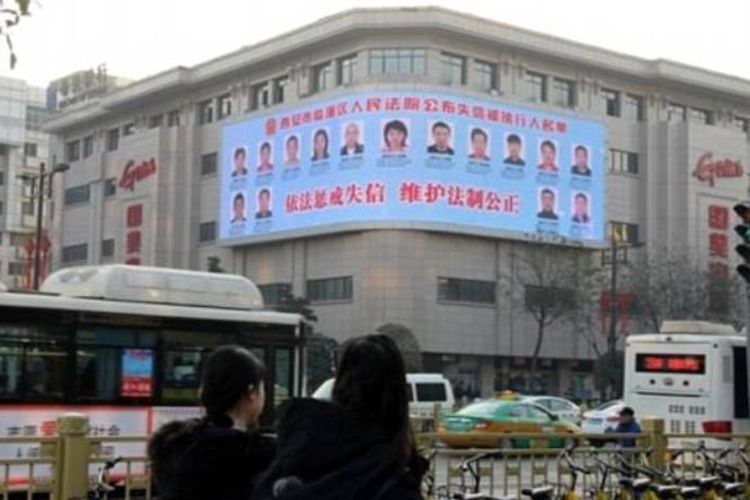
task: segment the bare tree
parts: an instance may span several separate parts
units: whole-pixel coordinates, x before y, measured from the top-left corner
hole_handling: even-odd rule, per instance
[[[664,320],[707,320],[728,323],[738,326],[743,324],[739,281],[732,273],[727,277],[712,276],[706,267],[689,256],[680,256],[670,255],[665,252],[654,252],[644,257],[628,270],[626,282],[636,299],[634,319],[643,330],[658,332]]]
[[[545,339],[548,328],[556,323],[568,322],[574,324],[580,308],[593,298],[595,280],[598,274],[592,265],[592,255],[590,251],[551,245],[535,246],[524,246],[524,253],[517,255],[517,264],[512,271],[514,281],[519,284],[523,297],[520,301],[524,310],[531,315],[536,325],[536,332],[532,356],[531,372],[532,377],[536,374],[539,358]]]
[[[403,325],[392,323],[387,323],[376,329],[377,333],[385,335],[391,338],[395,343],[402,355],[405,363],[407,372],[413,373],[422,371],[423,367],[421,351],[418,341],[411,330]]]
[[[22,18],[30,15],[30,6],[31,0],[0,0],[0,37],[4,37],[10,55],[9,64],[12,70],[17,62],[17,56],[14,49],[11,34],[12,30],[20,23]]]

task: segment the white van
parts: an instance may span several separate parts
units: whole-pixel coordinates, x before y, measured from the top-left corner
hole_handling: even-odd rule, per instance
[[[435,411],[435,406],[439,405],[441,413],[447,413],[453,411],[455,404],[455,399],[451,384],[442,374],[410,373],[407,377],[407,389],[409,401],[410,416],[414,418],[433,418]],[[330,400],[335,379],[331,378],[324,382],[314,393],[312,397],[317,399]]]

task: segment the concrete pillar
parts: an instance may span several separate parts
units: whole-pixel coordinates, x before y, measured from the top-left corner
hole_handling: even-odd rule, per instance
[[[89,419],[85,414],[69,413],[58,417],[58,427],[59,439],[58,460],[55,472],[56,477],[55,488],[55,498],[61,500],[83,499],[87,497],[88,487],[88,472],[90,449],[89,441],[87,437],[89,426]]]

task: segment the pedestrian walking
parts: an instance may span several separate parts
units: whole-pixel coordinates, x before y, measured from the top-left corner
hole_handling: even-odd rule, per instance
[[[293,400],[283,409],[278,428],[278,456],[256,490],[254,498],[261,500],[349,500],[421,500],[420,486],[427,464],[417,453],[409,422],[404,362],[394,342],[384,335],[371,335],[352,340],[345,347],[335,378],[332,402],[307,399]]]
[[[151,461],[155,485],[161,500],[248,500],[251,496],[255,479],[271,462],[275,454],[275,444],[251,428],[256,427],[265,402],[264,384],[265,367],[251,352],[239,346],[225,346],[217,349],[206,360],[202,376],[200,400],[205,412],[205,418],[169,423],[158,430],[149,443],[148,454]]]

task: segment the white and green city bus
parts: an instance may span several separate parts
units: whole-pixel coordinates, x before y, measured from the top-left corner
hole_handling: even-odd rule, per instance
[[[63,412],[74,411],[89,415],[92,436],[148,435],[166,421],[199,415],[197,400],[201,363],[211,350],[223,344],[238,344],[252,350],[267,366],[265,423],[271,422],[281,401],[304,392],[303,347],[304,322],[299,315],[265,311],[259,289],[248,279],[233,275],[118,265],[68,268],[54,273],[46,280],[38,294],[0,290],[0,437],[50,436],[56,434],[55,418]],[[17,457],[37,453],[32,447],[0,447],[0,457]]]

